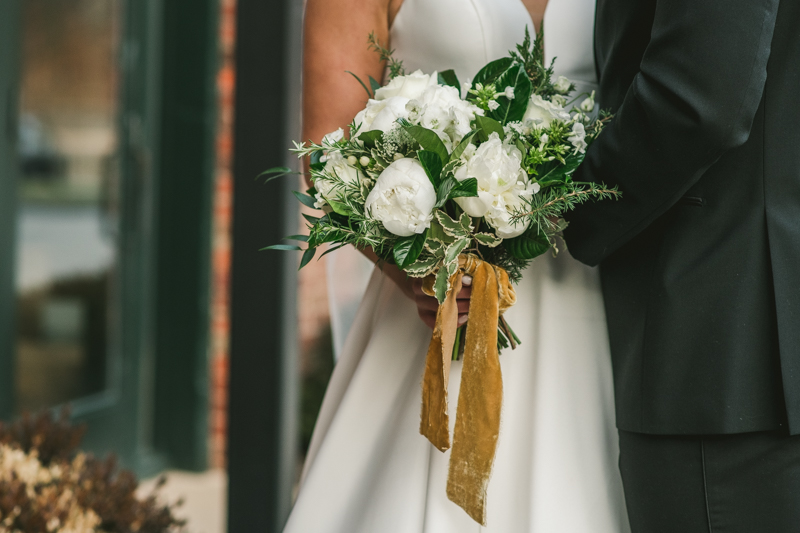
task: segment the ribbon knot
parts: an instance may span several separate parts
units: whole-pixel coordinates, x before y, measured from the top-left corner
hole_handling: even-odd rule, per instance
[[[486,492],[494,460],[499,432],[503,389],[497,342],[498,321],[501,314],[516,302],[516,295],[505,270],[490,264],[471,254],[462,254],[459,258],[459,268],[450,280],[450,288],[438,310],[436,323],[427,355],[422,387],[422,408],[420,432],[442,453],[450,448],[447,386],[458,321],[457,296],[461,289],[463,275],[468,274],[473,278],[461,379],[447,485],[448,498],[461,507],[475,520],[482,525],[486,525]],[[433,295],[432,279],[426,279],[423,290]]]

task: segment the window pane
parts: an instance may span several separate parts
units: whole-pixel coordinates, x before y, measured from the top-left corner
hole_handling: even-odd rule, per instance
[[[104,390],[106,384],[109,335],[108,325],[113,303],[111,288],[117,259],[116,224],[118,88],[119,0],[23,0],[23,43],[19,145],[22,169],[19,191],[17,262],[18,325],[16,370],[17,410],[45,408]]]

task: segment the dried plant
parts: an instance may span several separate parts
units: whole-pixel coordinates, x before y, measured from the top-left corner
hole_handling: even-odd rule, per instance
[[[162,477],[153,492],[143,500],[137,497],[138,480],[132,472],[120,469],[114,456],[102,460],[77,451],[85,428],[72,426],[69,420],[69,412],[64,410],[56,420],[50,413],[27,415],[10,424],[0,424],[0,533],[168,533],[182,530],[185,521],[174,518],[173,511],[181,502],[171,505],[164,505],[158,502],[158,491],[166,480]]]

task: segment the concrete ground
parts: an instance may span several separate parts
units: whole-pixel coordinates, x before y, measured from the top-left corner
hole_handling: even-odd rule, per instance
[[[168,480],[166,485],[159,492],[165,502],[174,502],[182,498],[185,503],[175,511],[175,516],[189,520],[185,532],[190,533],[226,533],[226,515],[227,475],[224,470],[210,470],[203,473],[196,473],[180,471],[169,471],[165,473]],[[156,479],[149,479],[141,482],[139,492],[140,496],[149,494],[156,483]]]

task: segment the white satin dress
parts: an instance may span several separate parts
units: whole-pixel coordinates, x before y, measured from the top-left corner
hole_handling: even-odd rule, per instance
[[[597,272],[564,254],[538,258],[527,271],[517,290],[517,304],[505,315],[523,341],[515,351],[505,350],[500,357],[504,384],[502,423],[493,474],[489,484],[487,527],[479,526],[445,496],[449,453],[441,453],[419,434],[422,372],[431,332],[418,318],[415,306],[380,270],[374,270],[341,352],[322,406],[303,473],[301,488],[284,533],[621,533],[629,531],[617,462],[618,448],[614,417],[610,355]],[[461,81],[471,78],[485,63],[503,56],[523,39],[525,27],[533,28],[532,19],[520,0],[405,0],[391,30],[391,45],[409,72],[419,68],[426,72],[454,68]],[[545,18],[545,51],[550,58],[557,56],[556,71],[579,83],[581,90],[590,91],[595,80],[592,50],[594,0],[550,0]],[[450,420],[454,423],[462,364],[454,362],[449,382]],[[336,287],[346,275],[360,272],[353,256],[342,256],[332,266],[347,264],[328,280]]]

